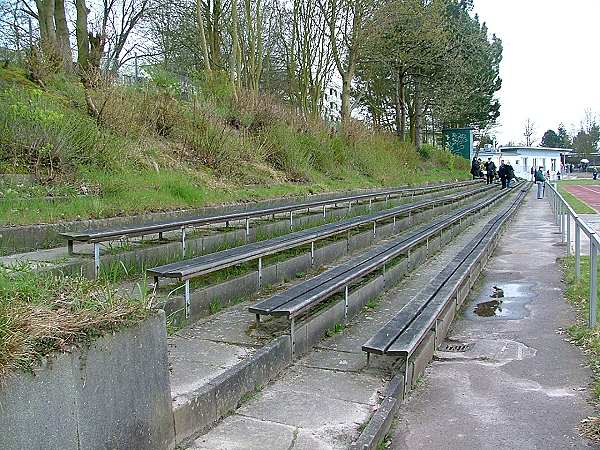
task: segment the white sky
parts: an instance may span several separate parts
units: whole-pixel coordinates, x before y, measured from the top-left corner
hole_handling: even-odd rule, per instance
[[[491,33],[495,33],[502,39],[504,48],[501,68],[502,88],[500,92],[501,110],[499,125],[494,132],[500,144],[524,141],[523,132],[526,119],[531,118],[536,124],[535,143],[539,143],[544,132],[549,128],[556,129],[561,121],[567,129],[578,128],[587,108],[597,114],[600,110],[600,55],[599,40],[600,0],[475,0],[475,12],[479,14],[481,22],[486,22]]]

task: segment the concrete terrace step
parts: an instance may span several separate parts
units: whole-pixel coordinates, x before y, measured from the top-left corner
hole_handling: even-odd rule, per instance
[[[189,445],[189,449],[251,450],[310,449],[346,449],[360,433],[361,428],[381,405],[386,386],[398,369],[398,362],[382,358],[367,368],[361,345],[402,307],[422,288],[423,280],[428,280],[441,270],[485,224],[488,218],[482,216],[477,222],[444,248],[439,254],[420,265],[401,283],[384,294],[375,309],[364,309],[339,332],[324,339],[316,348],[284,370],[277,380],[244,399],[243,404],[231,415],[222,420],[218,425]]]
[[[343,448],[357,435],[360,424],[366,422],[380,401],[379,396],[392,374],[392,365],[376,364],[365,370],[365,358],[361,350],[362,343],[397,312],[416,287],[404,283],[399,298],[383,300],[376,309],[364,311],[363,305],[393,285],[376,278],[353,292],[349,298],[354,312],[360,314],[358,321],[319,344],[324,332],[341,322],[334,313],[335,306],[330,307],[297,328],[302,333],[306,333],[304,344],[297,353],[309,355],[297,362],[278,381],[261,392],[256,392],[292,364],[289,333],[272,338],[263,333],[262,327],[275,327],[276,320],[267,322],[256,331],[253,317],[245,311],[248,303],[242,303],[203,320],[170,338],[171,383],[177,439],[180,443],[208,430],[206,435],[197,439],[191,448],[261,448],[285,448],[288,437],[296,441],[297,449],[304,442],[307,448]],[[436,257],[423,264],[426,253],[410,268],[417,267],[416,278],[431,276],[435,270],[441,270],[439,260],[444,261],[456,254],[465,242],[484,225],[484,219],[475,219],[477,224],[459,236]],[[235,410],[241,402],[242,407],[232,416],[225,419],[210,432],[215,423]],[[253,447],[247,430],[256,427],[256,441]],[[342,410],[350,411],[347,418],[336,413]],[[259,411],[255,413],[254,402],[261,400]],[[335,436],[333,441],[322,436]],[[304,405],[295,413],[296,405]],[[315,345],[320,345],[317,350],[311,351]]]

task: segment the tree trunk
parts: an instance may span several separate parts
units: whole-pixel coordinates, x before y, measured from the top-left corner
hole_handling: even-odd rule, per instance
[[[342,126],[348,122],[351,117],[350,102],[350,98],[351,82],[354,75],[347,72],[343,74],[342,79],[341,105],[341,120]]]
[[[70,44],[69,33],[66,17],[64,0],[54,0],[54,20],[56,28],[56,33],[57,49],[62,61],[63,69],[69,74],[72,70],[72,56]]]
[[[198,31],[200,38],[200,42],[203,59],[203,64],[208,76],[211,76],[211,63],[210,63],[208,47],[206,39],[203,13],[202,8],[202,4],[201,0],[196,0],[196,9],[198,25]]]
[[[420,95],[420,90],[419,81],[417,78],[415,81],[414,108],[415,128],[414,140],[414,144],[417,148],[417,149],[421,147],[422,143],[422,123],[421,119],[422,111]]]

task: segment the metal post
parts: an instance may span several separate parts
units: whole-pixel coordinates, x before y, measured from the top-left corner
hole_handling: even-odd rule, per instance
[[[569,212],[567,210],[567,214],[565,216],[567,221],[566,234],[566,245],[567,243],[566,250],[566,255],[569,256],[571,255],[571,247],[570,249],[571,241],[571,217]]]
[[[100,264],[100,245],[99,243],[95,243],[93,244],[94,256],[94,276],[97,278],[99,276]]]
[[[181,230],[182,234],[181,238],[182,246],[182,256],[185,257],[186,251],[186,231],[184,227],[182,227]]]
[[[575,253],[576,275],[576,279],[579,280],[581,279],[581,263],[580,265],[581,257],[581,249],[580,247],[581,231],[580,227],[576,219],[575,224]]]
[[[74,253],[74,241],[72,240],[68,240],[68,255],[73,255]]]
[[[185,319],[189,318],[190,314],[190,283],[189,279],[185,281],[184,291],[185,309]]]
[[[352,203],[350,200],[348,203],[348,213],[349,215],[351,211],[351,207]]]
[[[294,337],[295,333],[295,320],[293,317],[291,320],[290,326],[290,330],[291,350],[291,354],[292,358],[293,358],[295,350],[295,341]]]
[[[373,236],[375,239],[376,235],[376,221],[374,221],[373,224]]]
[[[249,218],[246,218],[245,221],[245,234],[246,242],[250,241],[249,240],[250,232],[250,222]]]
[[[369,198],[369,205],[368,209],[371,210],[372,208],[372,200],[373,199]]]
[[[262,257],[259,257],[258,260],[258,287],[261,288],[262,286]]]
[[[315,258],[315,243],[313,240],[311,243],[311,266],[314,266]]]
[[[256,329],[257,328],[260,326],[260,314],[255,314]]]
[[[326,216],[326,205],[323,205],[323,217],[325,220]]]
[[[290,231],[293,230],[293,211],[290,211]]]
[[[388,195],[386,195],[385,200],[386,207],[388,204],[390,196]]]
[[[345,288],[345,302],[344,317],[346,321],[348,314],[348,305],[349,289],[347,285]]]
[[[159,232],[158,235],[159,242],[160,241],[164,240],[163,239],[163,232]]]
[[[598,270],[597,263],[597,249],[595,245],[595,240],[596,234],[592,233],[590,237],[590,307],[589,326],[593,328],[596,326],[597,310],[597,274]]]
[[[395,231],[396,225],[396,216],[394,216],[393,219],[393,231]]]

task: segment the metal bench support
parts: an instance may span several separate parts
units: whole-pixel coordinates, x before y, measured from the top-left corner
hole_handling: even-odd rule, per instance
[[[94,243],[93,245],[94,257],[94,275],[97,279],[99,275],[100,265],[100,244],[98,243]]]
[[[313,240],[311,243],[311,266],[314,266],[315,260],[315,243]]]
[[[190,283],[189,279],[185,281],[184,291],[185,311],[185,319],[189,318],[190,314]]]
[[[345,303],[344,308],[345,306],[344,312],[344,316],[345,320],[347,320],[348,314],[348,304],[349,292],[349,288],[347,285],[345,288]]]
[[[290,230],[293,230],[293,211],[290,211],[290,215],[289,219],[290,223]]]
[[[68,246],[67,244],[68,250],[68,255],[73,255],[74,253],[73,248],[74,250],[74,241],[72,240],[68,240]]]
[[[245,220],[245,237],[247,243],[249,241],[250,231],[250,221],[247,217]]]
[[[185,257],[186,253],[186,230],[183,226],[181,229],[181,233],[182,251],[182,256]]]
[[[262,257],[259,257],[258,260],[258,287],[261,288],[262,286]]]

